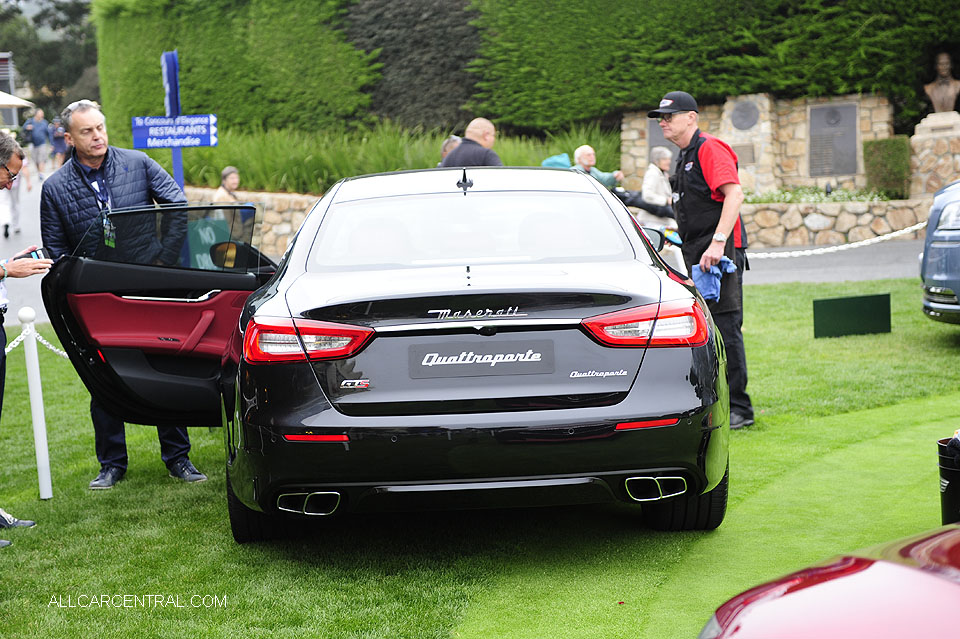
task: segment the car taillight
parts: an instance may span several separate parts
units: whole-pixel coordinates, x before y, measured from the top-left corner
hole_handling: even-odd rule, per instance
[[[585,319],[581,323],[595,338],[605,345],[619,347],[646,347],[699,346],[706,343],[708,336],[708,328],[705,314],[694,298],[647,305]]]
[[[360,351],[374,336],[374,330],[365,327],[302,319],[293,320],[285,318],[253,318],[248,324],[244,337],[244,359],[252,363],[268,363],[348,358]]]

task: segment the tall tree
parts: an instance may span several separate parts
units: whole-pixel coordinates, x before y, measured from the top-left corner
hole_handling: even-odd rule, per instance
[[[97,99],[99,92],[95,82],[90,82],[91,72],[95,76],[97,53],[94,26],[89,17],[89,0],[40,0],[41,10],[33,16],[32,23],[24,17],[18,3],[6,2],[0,5],[0,38],[4,48],[13,52],[18,71],[30,86],[33,92],[32,102],[51,113],[59,111],[69,100],[70,88],[83,78],[85,91],[96,93],[82,96]]]

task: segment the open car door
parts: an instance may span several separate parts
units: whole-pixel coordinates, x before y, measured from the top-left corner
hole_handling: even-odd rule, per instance
[[[251,246],[257,211],[253,205],[189,205],[183,204],[113,211],[94,222],[72,255],[60,258],[41,282],[42,296],[50,321],[84,384],[103,407],[127,422],[154,425],[221,426],[220,401],[222,371],[236,362],[240,352],[238,320],[247,296],[273,276],[277,266]]]

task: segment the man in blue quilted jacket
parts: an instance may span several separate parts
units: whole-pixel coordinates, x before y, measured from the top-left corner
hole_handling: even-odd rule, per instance
[[[143,264],[171,265],[177,263],[187,230],[187,221],[183,212],[163,214],[159,237],[153,217],[132,223],[112,220],[108,215],[110,209],[185,202],[184,194],[174,180],[154,161],[142,152],[109,146],[104,116],[96,102],[81,100],[69,105],[61,114],[66,140],[73,148],[63,166],[44,183],[41,195],[41,234],[44,245],[55,259],[83,245],[84,254],[114,261],[128,261]],[[99,474],[89,485],[90,489],[110,489],[123,478],[127,467],[124,423],[91,398],[91,414],[94,427],[96,451],[100,466]],[[193,483],[207,479],[189,460],[190,441],[185,427],[157,427],[162,459],[173,477]]]

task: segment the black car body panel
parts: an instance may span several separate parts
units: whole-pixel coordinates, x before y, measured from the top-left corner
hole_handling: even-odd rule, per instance
[[[100,404],[125,421],[154,425],[221,426],[220,404],[222,372],[231,357],[229,344],[239,336],[237,320],[248,295],[261,286],[276,269],[265,257],[249,263],[234,261],[231,266],[201,268],[137,263],[135,257],[126,262],[103,258],[96,242],[84,241],[78,253],[60,258],[41,283],[41,292],[50,320],[82,381]],[[190,217],[191,238],[200,243],[193,230],[206,224],[208,215],[228,208],[254,215],[250,206],[180,205],[163,209],[114,211],[117,220],[167,214],[172,211]],[[240,354],[233,348],[233,370]],[[96,228],[87,237],[96,238]]]
[[[44,282],[44,297],[55,326],[88,388],[124,418],[145,423],[209,424],[213,412],[224,427],[231,523],[238,542],[262,538],[265,522],[281,514],[322,515],[343,511],[633,501],[656,502],[663,528],[713,528],[721,522],[726,504],[729,407],[723,343],[693,283],[668,269],[621,202],[587,175],[551,169],[432,169],[341,180],[313,207],[276,269],[257,258],[230,269],[201,270],[140,264],[143,275],[89,256],[59,262]],[[82,301],[86,295],[116,296],[134,319],[158,305],[187,328],[164,339],[128,332],[111,341],[108,321]],[[128,298],[196,296],[203,289],[230,301],[215,310],[215,322],[233,325],[216,356],[203,348],[203,314],[190,309],[197,304]],[[99,269],[101,284],[87,277]]]

